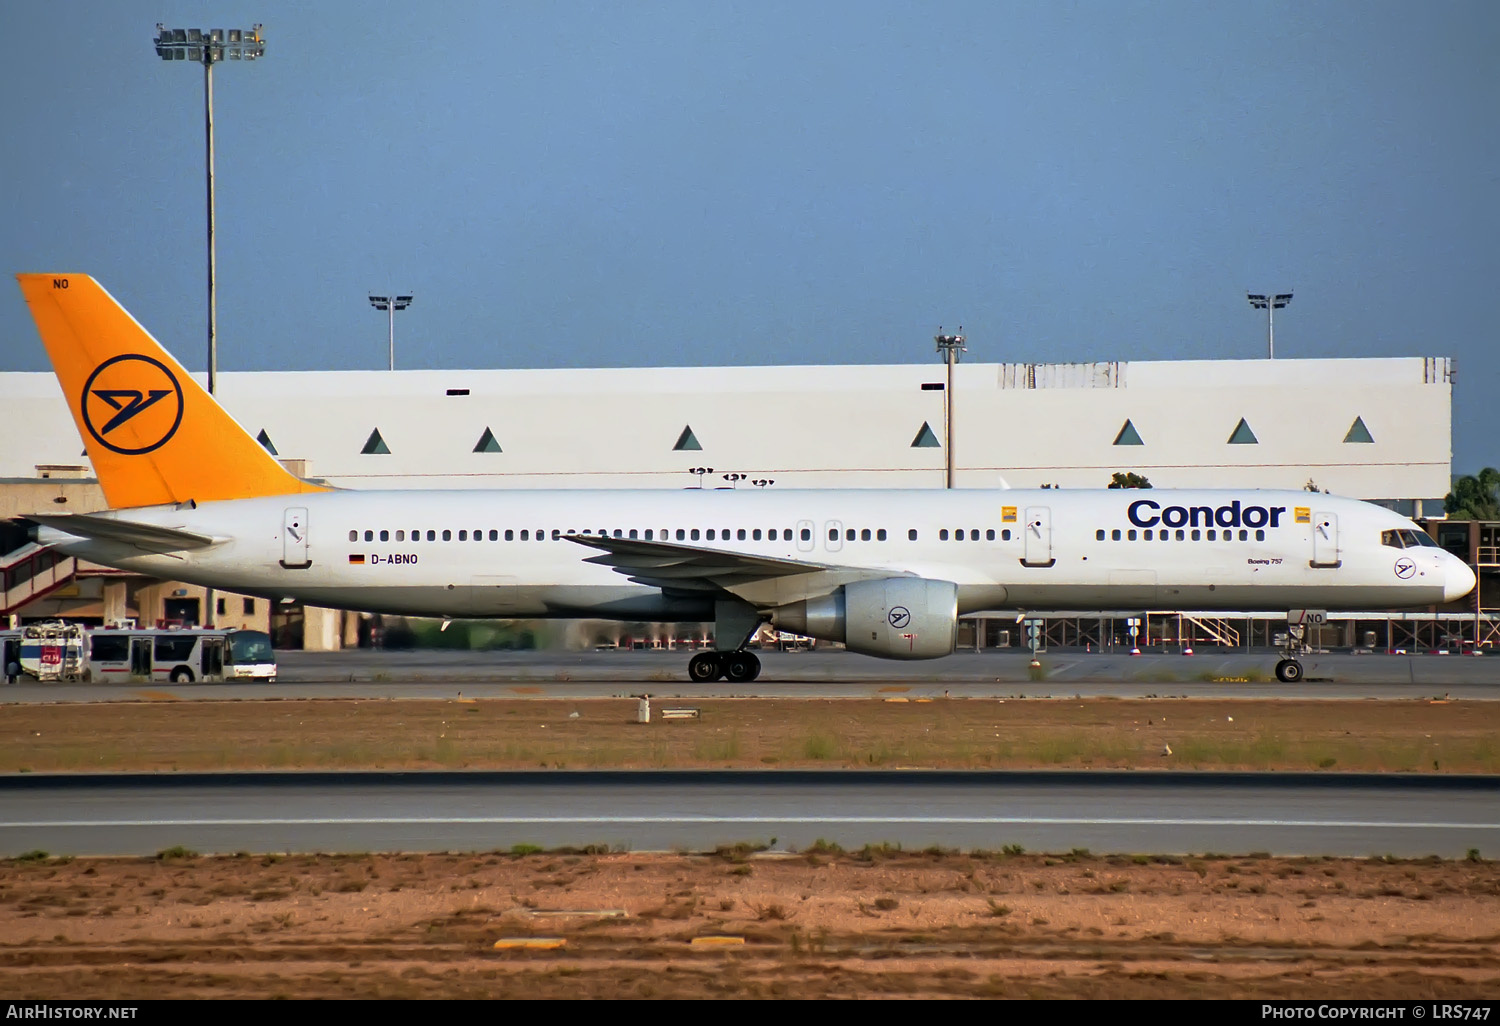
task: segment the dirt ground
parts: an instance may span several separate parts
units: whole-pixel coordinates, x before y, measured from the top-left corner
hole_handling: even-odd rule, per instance
[[[575,853],[42,860],[0,863],[0,991],[13,998],[530,998],[803,997],[1493,998],[1500,990],[1500,867],[1494,862],[1320,860],[1255,857],[1199,859],[869,852],[764,856],[728,850],[709,855]],[[496,941],[560,939],[560,948],[495,948]],[[741,942],[692,943],[703,937],[739,938]]]
[[[169,692],[134,692],[136,700],[110,703],[0,706],[0,772],[301,769],[928,768],[979,769],[1079,768],[1212,769],[1470,773],[1500,773],[1500,701],[1274,701],[1189,699],[907,700],[898,687],[886,700],[727,699],[653,704],[653,723],[637,724],[634,699],[176,701]],[[662,712],[675,706],[697,709],[697,719],[663,721]]]
[[[591,853],[200,857],[182,853],[151,859],[24,859],[0,862],[0,993],[19,998],[374,997],[706,997],[1491,998],[1500,993],[1500,863],[1480,861],[1316,859],[818,851],[786,856],[732,849],[713,854]],[[635,724],[632,700],[180,702],[146,692],[130,702],[0,708],[0,772],[387,768],[866,767],[1397,770],[1432,773],[1496,772],[1500,703],[1153,700],[702,701],[693,720]],[[560,947],[494,946],[550,938]]]

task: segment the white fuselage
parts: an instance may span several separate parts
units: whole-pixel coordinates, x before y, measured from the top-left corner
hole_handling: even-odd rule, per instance
[[[735,593],[764,611],[827,593],[852,577],[876,571],[955,582],[961,611],[998,610],[1189,609],[1196,610],[1375,609],[1429,606],[1459,597],[1472,587],[1473,575],[1461,561],[1436,547],[1391,545],[1393,533],[1421,531],[1410,520],[1368,503],[1309,492],[1120,490],[768,491],[690,489],[679,491],[344,491],[117,511],[106,516],[212,536],[214,545],[167,554],[145,553],[127,544],[77,538],[55,528],[41,528],[39,540],[101,564],[268,598],[384,613],[454,617],[593,617],[632,620],[713,620],[713,598],[707,592],[634,584],[615,569],[587,561],[599,551],[566,539],[569,534],[605,535],[816,564],[822,569],[752,585]]]

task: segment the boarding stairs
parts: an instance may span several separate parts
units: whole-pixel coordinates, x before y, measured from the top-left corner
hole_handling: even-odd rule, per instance
[[[77,571],[77,560],[26,538],[24,527],[13,522],[0,521],[0,616],[8,616],[29,603],[71,582]]]
[[[1201,630],[1220,645],[1228,647],[1238,647],[1240,643],[1240,633],[1226,620],[1215,618],[1184,615],[1183,619],[1193,625],[1195,634]]]

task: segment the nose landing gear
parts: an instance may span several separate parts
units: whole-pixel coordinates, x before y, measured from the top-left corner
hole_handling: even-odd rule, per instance
[[[1296,656],[1308,647],[1305,638],[1305,627],[1297,623],[1289,623],[1286,643],[1282,659],[1276,665],[1275,672],[1278,680],[1287,683],[1298,683],[1304,678],[1304,669]]]

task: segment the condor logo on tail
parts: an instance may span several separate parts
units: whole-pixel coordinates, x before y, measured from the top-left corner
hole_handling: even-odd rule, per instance
[[[95,441],[112,451],[124,455],[142,455],[160,448],[176,433],[183,417],[184,403],[181,385],[165,364],[153,358],[137,354],[122,354],[104,361],[90,374],[84,386],[80,403],[84,425]]]

